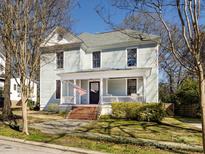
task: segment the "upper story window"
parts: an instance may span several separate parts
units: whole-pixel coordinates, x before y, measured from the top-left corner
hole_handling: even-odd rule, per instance
[[[93,52],[93,68],[99,68],[100,67],[101,59],[101,53],[99,52]]]
[[[17,85],[15,83],[13,88],[15,92],[16,91],[16,87]]]
[[[58,34],[57,36],[57,40],[60,41],[63,39],[63,35],[62,34]]]
[[[56,53],[57,59],[57,63],[56,61],[57,67],[58,68],[63,68],[63,62],[64,64],[63,60],[64,62],[64,53],[62,52],[58,52],[60,53]]]
[[[137,66],[137,48],[132,48],[134,49],[127,49],[127,66]]]

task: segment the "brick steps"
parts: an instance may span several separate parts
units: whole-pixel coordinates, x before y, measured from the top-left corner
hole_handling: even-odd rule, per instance
[[[83,106],[75,107],[77,106],[73,107],[71,112],[69,113],[67,118],[69,119],[73,119],[88,120],[96,120],[97,118],[98,112],[97,107]]]

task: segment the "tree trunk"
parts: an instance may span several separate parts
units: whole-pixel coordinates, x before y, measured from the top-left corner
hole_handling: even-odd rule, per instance
[[[201,109],[202,115],[201,113],[202,123],[202,131],[203,139],[202,137],[203,143],[203,148],[205,151],[205,80],[203,71],[203,67],[201,67],[199,78],[199,83],[200,99]]]
[[[21,95],[22,107],[22,116],[23,124],[23,128],[22,132],[26,134],[27,135],[29,135],[28,130],[28,126],[27,111],[27,97],[24,96],[23,91]]]
[[[5,75],[4,90],[3,94],[4,98],[4,102],[2,116],[3,120],[9,120],[11,118],[12,114],[11,108],[10,93],[10,85],[11,73],[11,69],[10,58],[7,52],[6,54],[5,70]]]

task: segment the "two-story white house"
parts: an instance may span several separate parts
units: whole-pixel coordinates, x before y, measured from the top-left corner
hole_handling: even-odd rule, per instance
[[[46,109],[47,106],[52,103],[59,103],[60,107],[77,106],[85,106],[92,105],[101,107],[101,114],[106,114],[111,112],[110,105],[113,102],[158,102],[158,56],[159,44],[158,46],[159,37],[151,35],[143,34],[133,30],[126,30],[92,34],[90,33],[83,33],[78,36],[73,35],[64,29],[59,27],[57,27],[47,38],[42,45],[42,49],[40,75],[40,105],[41,109]]]

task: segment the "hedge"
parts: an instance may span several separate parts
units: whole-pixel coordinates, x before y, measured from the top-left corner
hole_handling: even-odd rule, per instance
[[[160,122],[165,115],[165,110],[162,104],[160,103],[147,103],[129,102],[116,102],[112,103],[112,116],[113,118],[122,119],[126,119],[142,121],[146,121],[151,122],[149,121],[156,122]]]

